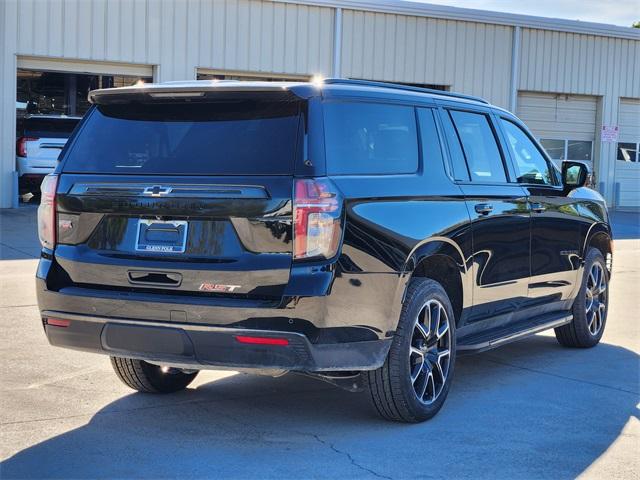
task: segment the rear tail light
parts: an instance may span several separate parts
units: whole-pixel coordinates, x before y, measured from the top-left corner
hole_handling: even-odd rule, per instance
[[[27,155],[27,147],[26,143],[30,141],[36,141],[40,139],[33,137],[19,137],[16,143],[16,152],[17,156],[24,157],[28,156]]]
[[[295,181],[294,206],[294,259],[323,258],[328,259],[333,257],[337,252],[341,236],[341,213],[342,199],[337,189],[329,179],[299,179]]]
[[[41,185],[41,201],[38,210],[38,233],[40,241],[43,247],[54,249],[56,241],[56,194],[58,179],[57,175],[50,174],[45,177]]]

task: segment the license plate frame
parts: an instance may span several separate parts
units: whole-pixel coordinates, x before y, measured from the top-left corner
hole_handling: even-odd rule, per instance
[[[188,229],[188,222],[185,220],[165,220],[139,219],[136,228],[135,250],[139,252],[162,254],[180,254],[186,252],[186,244]],[[167,234],[174,234],[178,240],[172,242],[152,241],[147,238],[150,232],[158,232],[162,235],[162,230],[165,230]]]

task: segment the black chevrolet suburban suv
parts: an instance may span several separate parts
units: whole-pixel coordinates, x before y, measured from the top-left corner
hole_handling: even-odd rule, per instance
[[[220,81],[175,82],[91,91],[92,107],[66,145],[56,170],[43,184],[38,220],[42,251],[37,273],[38,301],[45,332],[51,345],[107,354],[120,380],[141,392],[172,392],[185,388],[201,369],[229,369],[276,375],[289,371],[311,375],[354,391],[366,390],[379,414],[388,419],[417,423],[438,413],[450,388],[457,354],[484,351],[553,327],[561,345],[590,348],[600,342],[606,322],[613,239],[604,198],[587,186],[588,170],[582,163],[564,162],[561,173],[518,117],[477,97],[376,82],[330,79],[321,82],[279,83]]]

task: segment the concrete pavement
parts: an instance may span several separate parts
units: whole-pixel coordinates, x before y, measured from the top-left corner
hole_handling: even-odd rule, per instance
[[[418,425],[393,424],[376,418],[365,394],[352,394],[314,380],[295,375],[272,379],[228,372],[202,372],[188,391],[168,396],[135,395],[114,377],[107,357],[57,349],[46,344],[35,303],[33,277],[39,252],[33,206],[0,213],[0,349],[2,356],[0,414],[0,478],[196,478],[501,478],[640,478],[640,423],[638,419],[640,367],[640,223],[637,214],[615,214],[616,240],[609,320],[602,344],[591,350],[571,350],[560,347],[550,332],[487,353],[458,359],[455,381],[445,407],[433,421]]]

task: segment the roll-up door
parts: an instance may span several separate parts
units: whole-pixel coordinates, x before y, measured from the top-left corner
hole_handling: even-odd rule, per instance
[[[518,96],[518,103],[517,114],[529,127],[559,167],[563,159],[576,160],[591,163],[593,159],[596,127],[596,116],[597,98],[590,96],[541,93],[535,92],[520,92]]]
[[[615,177],[616,207],[640,207],[640,103],[640,99],[621,99],[619,109],[619,137],[617,147],[615,167]]]

